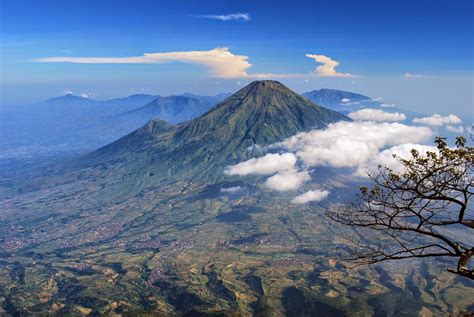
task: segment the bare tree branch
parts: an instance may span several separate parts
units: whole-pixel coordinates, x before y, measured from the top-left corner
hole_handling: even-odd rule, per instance
[[[411,258],[440,257],[454,257],[458,259],[457,267],[448,271],[474,280],[474,271],[470,266],[474,253],[474,246],[465,244],[472,244],[474,231],[474,211],[469,202],[474,193],[474,148],[466,146],[466,140],[462,137],[457,137],[455,148],[449,148],[443,138],[436,138],[437,152],[428,152],[423,155],[413,149],[409,159],[394,156],[403,167],[403,172],[398,172],[379,165],[377,173],[369,175],[373,184],[372,188],[361,187],[357,200],[336,210],[328,210],[327,216],[338,223],[376,233],[375,241],[360,233],[360,240],[352,240],[354,258],[350,259],[360,264],[371,264],[391,260],[399,260]]]

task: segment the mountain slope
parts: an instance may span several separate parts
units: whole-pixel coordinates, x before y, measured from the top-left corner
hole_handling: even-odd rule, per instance
[[[381,102],[374,101],[369,97],[364,95],[351,92],[347,91],[332,89],[324,89],[310,91],[302,94],[302,95],[310,100],[315,103],[339,112],[346,114],[352,111],[357,110],[361,108],[374,107],[374,106],[379,107]]]
[[[145,161],[159,161],[162,172],[170,169],[174,171],[206,170],[217,166],[221,166],[250,157],[253,153],[249,151],[254,145],[265,146],[282,140],[299,132],[315,128],[322,128],[333,122],[349,119],[344,115],[316,105],[292,91],[277,81],[255,81],[211,109],[206,113],[196,119],[180,124],[165,132],[156,133],[152,142],[148,137],[140,142],[136,135],[142,133],[142,128],[90,155],[88,161],[94,163],[112,161],[128,161],[129,165],[140,164],[139,171],[145,165],[150,166]]]
[[[120,117],[127,120],[143,120],[147,121],[151,118],[159,118],[170,123],[175,124],[190,120],[202,114],[215,104],[212,99],[200,99],[189,96],[180,95],[178,96],[158,97],[143,106],[139,108],[123,114]]]
[[[174,123],[186,121],[201,114],[223,99],[225,95],[221,94],[214,96],[178,96],[164,97],[142,94],[102,101],[67,94],[63,96],[51,98],[43,102],[35,104],[8,108],[0,107],[0,130],[2,134],[0,140],[0,158],[20,158],[32,156],[82,152],[93,150],[110,143],[142,126],[155,117]],[[155,105],[154,100],[159,101]]]

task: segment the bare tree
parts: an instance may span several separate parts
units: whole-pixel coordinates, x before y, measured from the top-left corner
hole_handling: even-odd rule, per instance
[[[458,266],[448,271],[474,280],[474,271],[470,262],[474,256],[474,210],[468,203],[474,192],[474,148],[466,146],[466,139],[458,136],[455,148],[449,148],[444,138],[436,138],[437,150],[423,154],[413,149],[409,159],[393,156],[403,165],[403,172],[398,172],[386,167],[379,166],[377,173],[369,176],[374,184],[372,188],[362,187],[356,201],[337,210],[328,211],[327,215],[336,222],[356,228],[359,236],[352,239],[353,245],[351,259],[361,264],[370,264],[390,260],[398,260],[410,258],[441,257],[455,258]]]

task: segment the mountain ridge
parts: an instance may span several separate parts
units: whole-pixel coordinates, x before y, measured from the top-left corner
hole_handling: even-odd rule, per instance
[[[281,83],[274,81],[256,81],[251,83],[195,119],[176,125],[166,130],[157,130],[155,134],[148,134],[141,141],[139,136],[145,136],[143,127],[89,155],[88,162],[104,164],[111,161],[126,162],[132,165],[140,161],[141,166],[136,168],[137,172],[147,166],[152,166],[155,174],[161,172],[152,164],[144,162],[149,161],[160,162],[160,166],[169,173],[177,173],[183,171],[205,171],[215,167],[237,162],[255,155],[249,148],[268,145],[281,141],[297,133],[315,128],[323,128],[334,122],[350,119],[339,113],[319,106],[292,91]]]

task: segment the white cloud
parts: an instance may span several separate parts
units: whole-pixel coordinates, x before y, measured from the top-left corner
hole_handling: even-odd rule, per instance
[[[295,204],[302,204],[313,201],[320,201],[324,199],[329,195],[329,191],[325,190],[309,190],[303,194],[296,196],[291,202]]]
[[[397,167],[397,162],[393,159],[392,154],[397,154],[404,157],[409,154],[411,149],[422,147],[431,150],[435,148],[427,147],[417,144],[428,140],[432,135],[432,131],[429,127],[415,126],[410,126],[398,123],[383,123],[356,121],[354,122],[340,122],[331,124],[325,129],[314,130],[300,133],[283,141],[270,146],[269,148],[279,148],[288,151],[284,154],[268,154],[262,157],[250,160],[228,167],[225,173],[233,175],[262,174],[267,175],[277,173],[266,180],[265,185],[269,188],[280,191],[290,191],[298,189],[303,183],[310,180],[309,169],[313,166],[352,167],[356,176],[365,176],[370,168],[381,164],[391,167]],[[317,197],[316,194],[303,194],[294,199],[294,203],[302,202],[307,199]]]
[[[68,95],[69,94],[73,95],[73,91],[68,89],[64,89],[63,92],[64,94]]]
[[[344,98],[340,100],[342,101],[341,102],[345,103],[349,103],[351,100],[348,98]]]
[[[248,73],[249,68],[254,66],[248,62],[249,57],[244,55],[237,55],[233,53],[226,47],[218,47],[211,50],[203,51],[190,51],[147,53],[141,56],[121,57],[78,57],[66,56],[35,58],[29,61],[40,63],[67,63],[90,64],[157,64],[178,62],[202,65],[208,68],[210,75],[214,77],[225,78],[254,78],[258,79],[295,78],[306,78],[314,76],[325,77],[354,77],[355,75],[344,73],[337,73],[335,67],[340,63],[322,55],[317,55],[307,54],[306,56],[314,59],[323,65],[317,67],[315,73]]]
[[[459,133],[463,133],[464,131],[464,127],[462,126],[456,126],[448,125],[447,124],[446,129],[452,132]]]
[[[414,124],[415,123],[424,124],[434,126],[450,125],[454,124],[458,124],[462,121],[458,116],[451,114],[447,116],[442,116],[438,114],[435,114],[429,117],[417,118],[413,119]]]
[[[431,128],[423,127],[413,127],[398,123],[351,122],[340,122],[329,125],[325,130],[313,130],[309,132],[300,133],[281,142],[274,146],[284,147],[288,152],[292,152],[308,166],[327,165],[335,167],[355,167],[367,161],[378,154],[380,150],[386,147],[398,145],[406,143],[419,143],[428,139],[432,134]]]
[[[403,76],[403,77],[408,78],[420,78],[425,76],[421,74],[405,73]]]
[[[381,102],[380,107],[385,108],[390,108],[395,107],[395,104],[392,104],[382,103]]]
[[[383,151],[382,151],[359,166],[354,174],[361,177],[367,177],[369,173],[377,172],[378,166],[379,165],[389,168],[397,172],[402,172],[404,168],[402,164],[393,157],[393,155],[403,158],[407,159],[411,157],[411,150],[416,149],[421,155],[425,155],[428,151],[432,152],[439,153],[437,147],[424,145],[409,143],[394,146]]]
[[[397,112],[392,113],[383,111],[384,110],[376,109],[365,108],[365,109],[358,110],[354,112],[349,113],[348,116],[352,119],[358,121],[365,121],[386,122],[391,122],[402,121],[406,119],[405,114]]]
[[[306,57],[314,59],[317,62],[322,64],[324,65],[317,66],[315,70],[316,75],[320,77],[353,77],[355,76],[349,73],[338,73],[335,68],[336,68],[340,63],[324,55],[308,54],[306,54]]]
[[[253,174],[270,175],[280,171],[292,170],[297,160],[294,154],[290,153],[280,154],[269,153],[262,157],[249,159],[249,160],[230,166],[224,172],[229,175],[246,175]]]
[[[80,97],[84,98],[91,99],[95,98],[95,94],[91,93],[82,93],[81,92]]]
[[[154,64],[159,63],[182,62],[203,65],[209,68],[212,75],[216,77],[231,78],[248,77],[247,70],[252,66],[248,61],[248,56],[236,55],[230,52],[229,48],[224,47],[222,48],[217,48],[207,51],[190,51],[176,52],[154,53],[146,53],[142,56],[128,57],[50,57],[33,59],[33,62],[62,62],[71,63],[94,64]]]
[[[297,190],[303,183],[307,181],[311,178],[308,171],[297,172],[296,170],[290,170],[284,171],[278,173],[271,177],[266,180],[265,185],[270,188],[279,191],[286,191]]]
[[[244,189],[240,186],[232,186],[234,187],[221,188],[220,191],[224,193],[235,193],[240,191]]]
[[[209,19],[213,19],[223,21],[249,21],[250,19],[250,14],[248,13],[231,13],[233,14],[217,15],[196,15],[195,17],[205,18]]]

